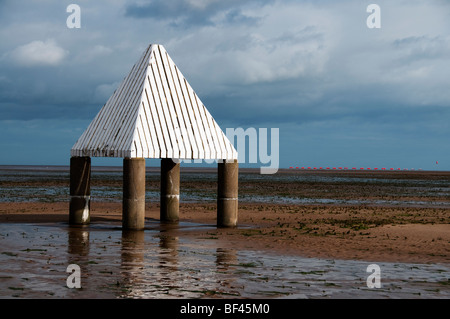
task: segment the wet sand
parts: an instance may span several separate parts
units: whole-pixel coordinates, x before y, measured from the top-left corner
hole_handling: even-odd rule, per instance
[[[193,231],[190,236],[196,237],[209,236],[220,238],[234,247],[270,250],[282,254],[293,254],[310,257],[403,262],[450,262],[450,172],[416,171],[374,171],[280,170],[276,175],[260,175],[257,169],[240,169],[239,186],[239,227],[235,229],[214,229],[207,232]],[[0,182],[6,200],[0,200],[0,222],[68,222],[68,190],[69,178],[67,168],[24,170],[13,171],[13,167],[3,170],[4,178]],[[181,173],[181,193],[180,220],[215,225],[216,221],[215,195],[217,184],[215,169],[182,168]],[[93,167],[91,188],[102,188],[98,197],[93,193],[91,205],[91,221],[121,221],[121,193],[122,181],[120,167],[109,173],[105,167]],[[159,168],[147,168],[146,190],[159,199]],[[153,198],[147,198],[146,215],[147,220],[159,220],[159,202]],[[183,201],[185,194],[195,199],[193,203]],[[47,195],[41,195],[52,188],[56,188]],[[7,198],[17,198],[13,202]]]
[[[438,263],[450,263],[450,215],[448,209],[395,207],[309,206],[243,203],[239,205],[239,227],[232,229],[223,229],[193,230],[183,234],[195,238],[216,238],[226,245],[238,249],[267,250],[282,255],[292,254],[305,257],[397,262]],[[64,223],[68,221],[68,203],[0,203],[0,223]],[[216,206],[212,204],[194,204],[180,204],[180,220],[211,225],[216,224]],[[117,222],[120,227],[121,217],[121,203],[99,203],[94,201],[91,205],[91,223]],[[145,218],[150,221],[159,220],[159,205],[148,203]]]
[[[259,299],[376,298],[449,298],[448,279],[450,268],[448,264],[424,264],[376,262],[381,270],[381,287],[374,289],[367,286],[369,262],[350,260],[307,258],[290,255],[280,255],[270,251],[249,250],[236,247],[231,248],[222,240],[209,234],[208,237],[194,237],[187,234],[200,229],[213,230],[214,226],[180,221],[179,225],[165,225],[153,220],[147,220],[145,231],[122,231],[119,223],[102,221],[86,227],[68,227],[67,223],[0,223],[0,298],[32,298],[111,299],[120,298],[159,299],[240,299],[255,298]],[[80,268],[80,288],[70,288],[67,282],[70,272],[67,267],[74,264]],[[176,305],[170,304],[171,309],[177,315]]]
[[[132,235],[121,232],[121,174],[101,171],[93,174],[92,182],[91,223],[88,227],[76,228],[68,226],[68,172],[62,168],[57,171],[47,171],[37,174],[20,171],[3,173],[0,177],[0,238],[2,246],[0,257],[0,297],[49,298],[267,298],[321,298],[325,297],[350,298],[449,298],[448,288],[450,267],[450,172],[294,172],[286,170],[269,177],[260,175],[251,170],[240,171],[239,206],[239,226],[235,228],[216,228],[215,190],[217,186],[214,170],[182,171],[181,191],[188,200],[180,204],[180,224],[160,224],[159,219],[158,170],[148,172],[146,215],[146,231]],[[65,287],[67,275],[65,268],[70,262],[83,265],[83,289],[76,292]],[[382,266],[384,287],[375,292],[365,287],[366,267],[372,262]]]

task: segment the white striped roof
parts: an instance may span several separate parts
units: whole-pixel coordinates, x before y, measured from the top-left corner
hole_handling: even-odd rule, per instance
[[[237,151],[213,118],[167,53],[162,45],[152,44],[145,51],[126,78],[122,82],[72,148],[70,156],[149,158],[206,159],[237,159]]]

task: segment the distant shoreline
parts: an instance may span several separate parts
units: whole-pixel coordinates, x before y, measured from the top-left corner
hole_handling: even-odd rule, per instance
[[[442,170],[380,170],[369,170],[339,169],[304,169],[280,168],[276,174],[284,174],[288,173],[295,174],[304,173],[308,174],[312,173],[325,174],[329,173],[334,174],[344,173],[359,174],[429,174],[443,174],[445,175],[450,174],[450,171]],[[64,171],[69,172],[71,166],[67,165],[0,165],[0,171]],[[211,173],[217,173],[217,167],[202,167],[182,166],[183,171],[188,172]],[[120,172],[123,170],[122,166],[92,166],[91,170],[99,172]],[[260,168],[254,168],[240,167],[240,172],[247,173],[260,173]],[[160,172],[160,166],[149,166],[145,168],[147,172]]]

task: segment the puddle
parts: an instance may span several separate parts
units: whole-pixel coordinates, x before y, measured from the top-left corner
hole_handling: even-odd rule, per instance
[[[320,259],[273,255],[265,252],[224,248],[219,240],[211,238],[196,239],[186,233],[192,230],[215,228],[215,226],[183,222],[177,225],[162,225],[156,221],[146,221],[146,231],[136,232],[122,232],[120,224],[112,223],[92,224],[88,227],[70,227],[65,224],[0,224],[0,298],[450,298],[449,280],[450,264],[377,263],[381,269],[381,288],[368,288],[366,282],[368,276],[367,267],[372,262]],[[81,270],[81,289],[67,287],[66,281],[69,275],[66,271],[69,264],[78,264]]]

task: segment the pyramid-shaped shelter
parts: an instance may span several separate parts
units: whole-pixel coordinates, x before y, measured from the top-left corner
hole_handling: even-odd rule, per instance
[[[71,149],[71,156],[100,157],[203,159],[221,159],[232,160],[237,159],[237,151],[216,122],[170,57],[162,45],[151,44],[145,51],[139,60],[135,65]]]

